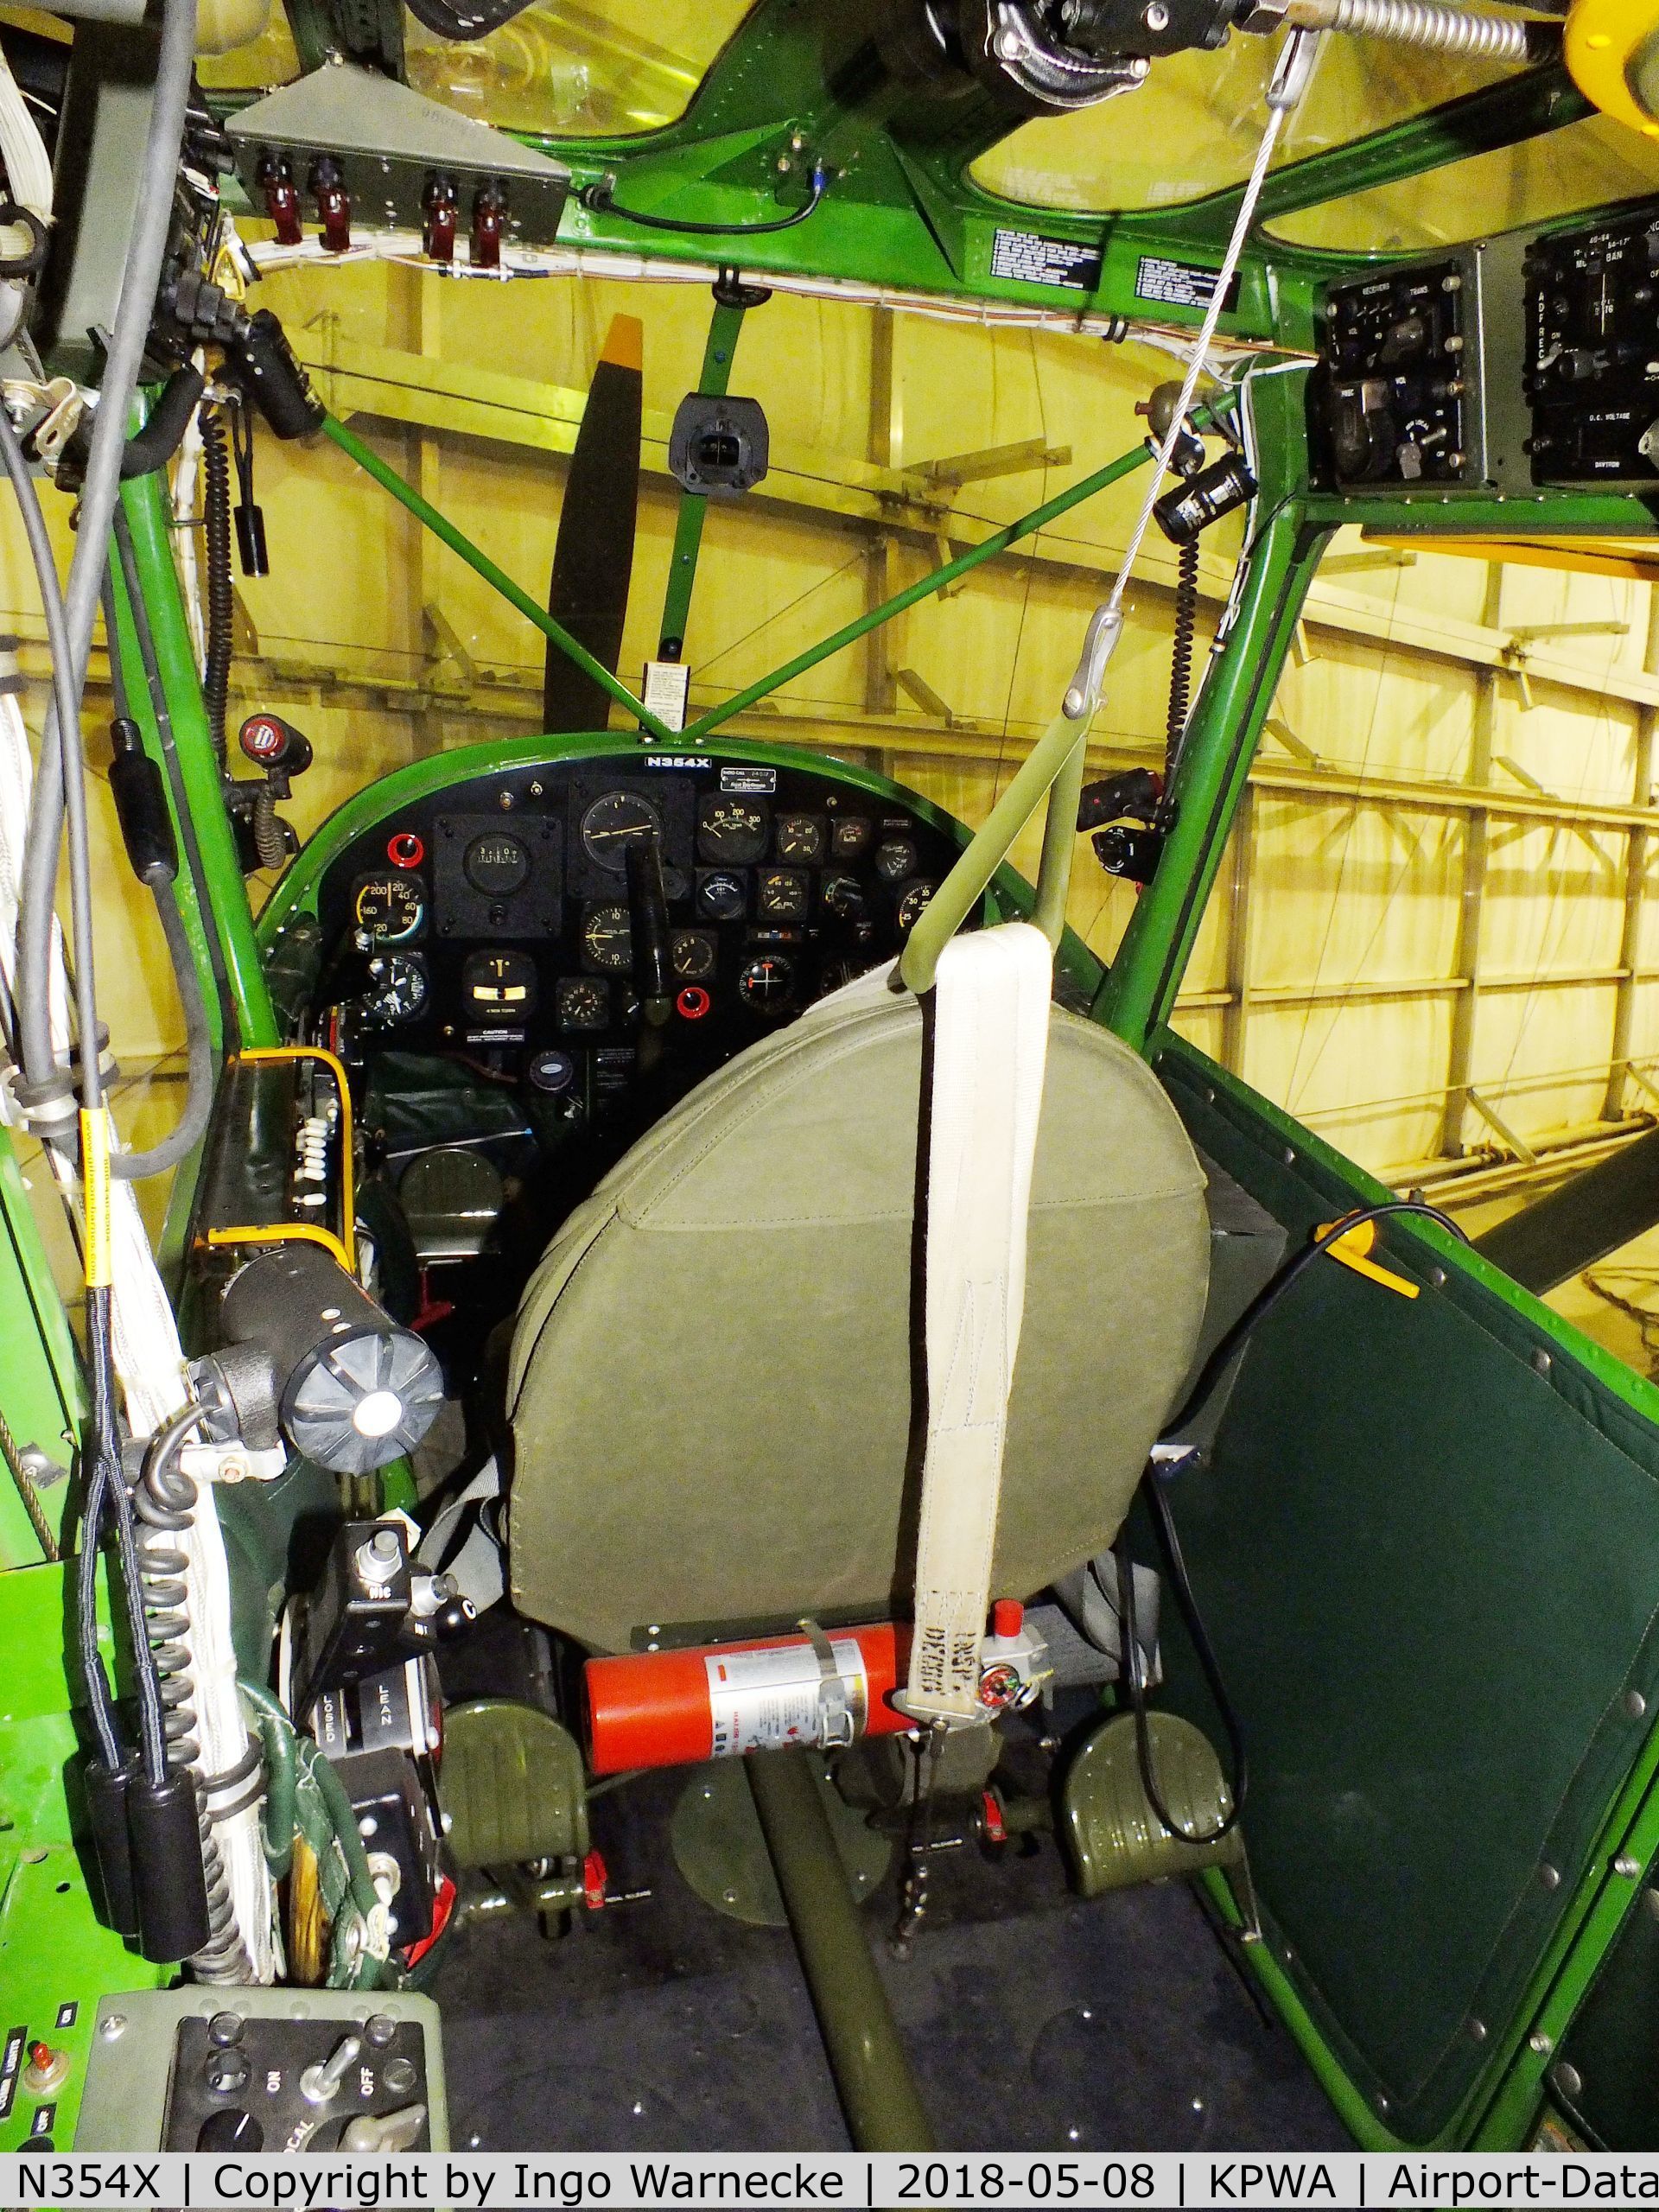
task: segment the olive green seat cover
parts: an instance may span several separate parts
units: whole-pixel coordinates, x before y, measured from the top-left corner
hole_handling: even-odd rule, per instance
[[[601,1650],[625,1649],[658,1630],[908,1612],[917,1489],[906,1467],[912,1399],[909,1313],[923,1018],[914,999],[852,988],[732,1061],[668,1114],[568,1218],[526,1288],[516,1325],[508,1386],[515,1440],[510,1509],[511,1587],[520,1609]],[[1208,1241],[1202,1171],[1173,1109],[1147,1065],[1097,1025],[1053,1011],[1030,1218],[1027,1292],[1007,1443],[993,1588],[1023,1598],[1098,1552],[1111,1541],[1192,1357],[1207,1289]]]

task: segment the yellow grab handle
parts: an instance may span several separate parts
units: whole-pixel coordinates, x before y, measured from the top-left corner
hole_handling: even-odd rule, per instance
[[[1324,1247],[1327,1255],[1346,1267],[1409,1300],[1420,1295],[1420,1286],[1378,1264],[1368,1256],[1376,1245],[1377,1224],[1374,1220],[1365,1220]],[[1339,1226],[1338,1222],[1318,1224],[1315,1236],[1321,1240]]]

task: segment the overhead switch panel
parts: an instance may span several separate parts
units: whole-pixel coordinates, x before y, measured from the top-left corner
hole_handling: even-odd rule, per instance
[[[1459,255],[1331,289],[1324,305],[1320,367],[1310,387],[1311,423],[1323,475],[1344,490],[1377,485],[1434,493],[1480,482],[1484,474],[1478,389],[1478,283],[1471,257]]]
[[[1529,446],[1532,482],[1541,486],[1649,484],[1659,479],[1659,218],[1651,208],[1634,218],[1537,238],[1527,249],[1525,265],[1527,351],[1525,381],[1531,426]]]

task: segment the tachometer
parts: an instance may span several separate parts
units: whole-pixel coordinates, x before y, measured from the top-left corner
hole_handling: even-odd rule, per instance
[[[619,875],[626,873],[627,843],[654,830],[660,836],[664,823],[657,806],[644,795],[622,789],[602,794],[589,805],[582,817],[581,836],[586,854],[595,865]]]
[[[897,912],[897,920],[899,930],[907,932],[914,926],[933,896],[937,887],[931,881],[920,880],[912,884],[904,893],[899,900]]]
[[[622,974],[629,972],[632,960],[631,919],[628,907],[620,903],[606,903],[590,908],[584,920],[582,933],[582,950],[590,965],[600,972]]]
[[[698,846],[701,855],[706,860],[735,865],[747,864],[759,859],[765,851],[768,817],[763,806],[742,798],[711,797],[704,800],[698,817]]]
[[[359,883],[354,894],[353,911],[357,928],[377,944],[399,943],[415,935],[425,919],[425,898],[419,879],[407,873],[369,877]]]

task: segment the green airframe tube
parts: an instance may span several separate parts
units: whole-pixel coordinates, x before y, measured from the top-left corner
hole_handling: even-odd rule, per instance
[[[709,502],[707,495],[682,490],[659,635],[659,657],[683,659],[685,634]],[[732,365],[747,308],[744,304],[719,301],[711,317],[697,392],[704,397],[723,397],[728,390]]]
[[[658,742],[673,744],[678,741],[674,734],[574,637],[437,509],[333,415],[324,417],[323,434],[429,530],[437,538],[484,580],[639,723]]]
[[[760,1821],[816,2012],[854,2147],[868,2152],[925,2152],[935,2147],[934,2139],[823,1808],[820,1788],[806,1751],[793,1749],[750,1753],[744,1761]]]
[[[129,480],[121,492],[143,602],[174,735],[185,795],[200,854],[207,888],[242,1046],[273,1046],[281,1040],[258,950],[244,875],[223,792],[170,542],[165,473],[160,471]],[[134,688],[135,696],[145,696],[141,674]]]

